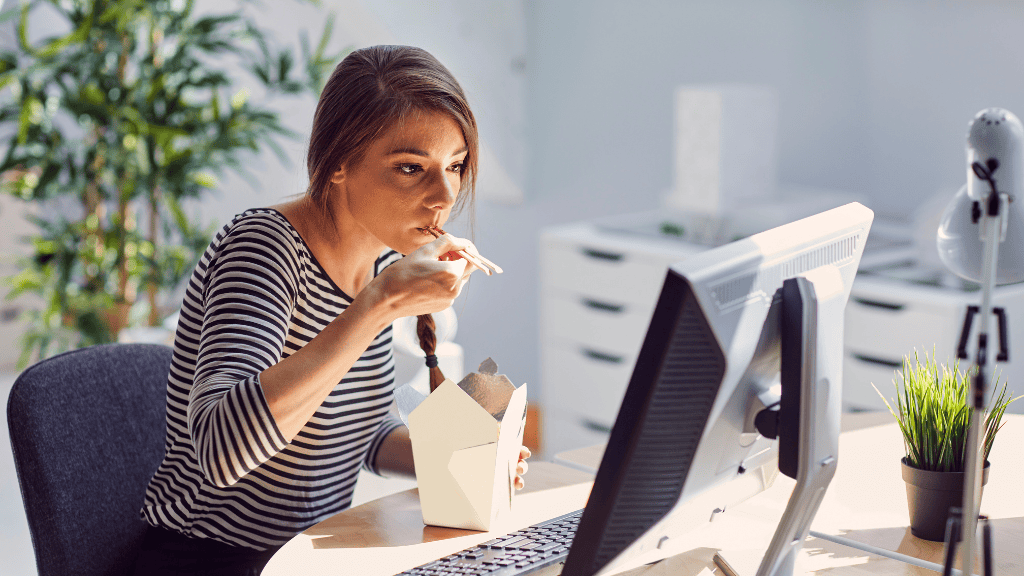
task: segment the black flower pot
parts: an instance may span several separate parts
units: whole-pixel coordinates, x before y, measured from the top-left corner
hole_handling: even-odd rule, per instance
[[[908,465],[906,458],[902,458],[902,476],[906,483],[911,532],[914,536],[926,540],[940,542],[945,540],[946,524],[950,508],[962,506],[964,478],[965,474],[961,472],[940,472],[921,470]],[[988,479],[990,463],[986,462],[983,469],[982,486],[986,484]]]

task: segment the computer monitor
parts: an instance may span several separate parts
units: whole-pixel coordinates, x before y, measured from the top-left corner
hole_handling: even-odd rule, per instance
[[[844,312],[874,213],[856,202],[701,253],[670,267],[563,571],[562,576],[591,576],[617,568],[697,527],[733,503],[768,487],[779,470],[798,481],[758,575],[791,574],[794,560],[837,464],[841,395]],[[777,427],[778,441],[767,439]]]

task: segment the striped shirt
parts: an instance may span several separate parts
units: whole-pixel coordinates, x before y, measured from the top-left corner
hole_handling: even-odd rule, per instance
[[[259,380],[260,372],[301,349],[353,301],[332,282],[297,232],[280,212],[270,209],[252,209],[238,215],[215,236],[190,278],[178,321],[167,389],[167,431],[164,460],[149,483],[141,516],[151,524],[185,534],[261,550],[280,545],[302,530],[349,507],[360,468],[372,470],[381,441],[402,423],[389,413],[394,388],[391,326],[381,332],[290,443],[282,436],[269,410]],[[374,276],[402,256],[390,249],[375,261]]]

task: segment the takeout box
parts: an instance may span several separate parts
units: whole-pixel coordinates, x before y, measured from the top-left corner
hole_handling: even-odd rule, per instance
[[[487,531],[511,512],[516,489],[514,485],[525,425],[527,401],[527,385],[516,387],[505,375],[496,373],[497,365],[489,358],[480,365],[480,372],[468,374],[459,384],[447,379],[432,393],[424,395],[408,384],[395,391],[400,413],[410,432],[423,521],[427,525]]]

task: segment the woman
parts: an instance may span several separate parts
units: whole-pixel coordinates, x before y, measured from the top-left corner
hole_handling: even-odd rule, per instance
[[[314,119],[307,158],[310,184],[305,197],[271,208],[249,210],[235,217],[214,239],[191,277],[178,325],[168,387],[166,455],[147,488],[142,516],[150,525],[136,569],[136,574],[258,574],[277,548],[303,529],[348,507],[360,467],[378,473],[410,476],[414,473],[408,430],[388,412],[394,387],[390,324],[399,317],[423,315],[449,307],[475,268],[454,251],[476,252],[471,242],[446,235],[435,240],[425,228],[444,225],[453,209],[473,200],[479,136],[463,92],[449,71],[425,51],[410,47],[378,46],[354,51],[339,64],[322,93]]]

